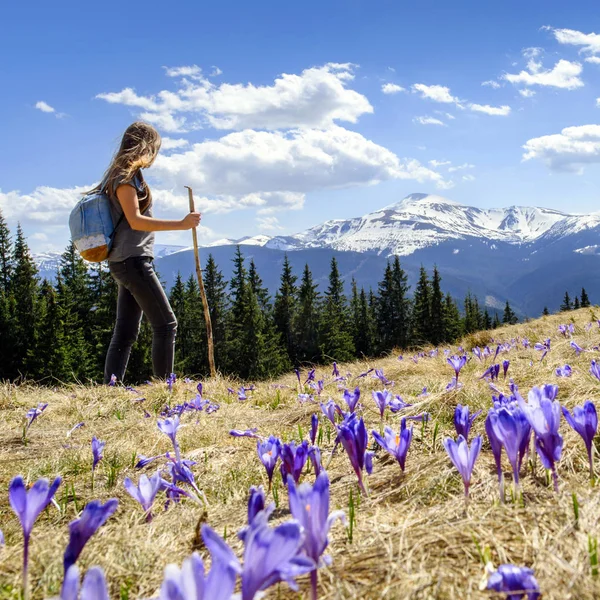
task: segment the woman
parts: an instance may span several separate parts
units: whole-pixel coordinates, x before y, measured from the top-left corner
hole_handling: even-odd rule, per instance
[[[112,217],[116,227],[111,250],[108,257],[110,273],[118,285],[117,315],[115,327],[106,358],[104,376],[104,382],[109,383],[114,375],[118,381],[123,381],[132,346],[138,337],[142,313],[146,315],[153,329],[152,359],[154,376],[163,379],[172,373],[177,322],[166,295],[154,271],[153,264],[154,231],[188,230],[198,226],[202,215],[196,212],[190,213],[180,221],[157,219],[152,216],[153,205],[151,192],[143,177],[142,170],[152,165],[159,151],[161,143],[160,135],[151,125],[141,122],[135,122],[126,129],[120,147],[106,173],[102,183],[96,190],[105,189],[110,199]]]

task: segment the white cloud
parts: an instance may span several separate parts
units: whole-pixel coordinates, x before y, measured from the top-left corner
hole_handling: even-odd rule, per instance
[[[207,125],[219,129],[241,130],[255,128],[273,130],[300,127],[325,128],[339,121],[355,123],[362,114],[374,112],[366,96],[346,87],[354,77],[354,64],[329,63],[323,66],[306,69],[300,74],[283,74],[269,86],[256,86],[252,84],[215,84],[199,75],[193,81],[183,80],[180,88],[174,92],[164,90],[152,96],[138,96],[131,87],[118,92],[101,93],[97,97],[111,103],[127,105],[143,109],[141,117],[168,132],[181,132]],[[166,71],[178,77],[194,67],[180,67]]]
[[[528,66],[529,71],[523,70],[517,74],[504,74],[503,78],[513,84],[522,84],[526,86],[531,86],[536,85],[553,87],[570,90],[578,88],[584,85],[583,81],[579,77],[582,71],[582,65],[577,62],[571,62],[561,58],[552,69],[542,70],[541,64],[535,62],[529,61]]]
[[[170,67],[164,67],[168,77],[176,77],[174,78],[183,77],[200,78],[202,75],[202,70],[199,66],[195,65],[190,66]]]
[[[413,121],[422,125],[431,125],[446,126],[446,124],[439,119],[433,117],[427,116],[418,116],[413,119]]]
[[[164,150],[180,149],[189,145],[189,141],[185,139],[181,138],[175,139],[167,137],[163,137],[162,140],[161,149]]]
[[[433,85],[429,86],[421,83],[411,85],[413,92],[420,93],[422,98],[430,99],[436,102],[445,103],[460,103],[459,99],[451,95],[449,88],[441,85]]]
[[[481,83],[482,86],[488,86],[494,88],[492,89],[497,89],[501,87],[501,84],[494,80],[489,80]]]
[[[564,128],[559,134],[548,135],[528,140],[523,147],[525,151],[523,160],[540,159],[552,170],[557,171],[577,172],[581,173],[585,165],[600,162],[600,125],[591,124]]]
[[[434,159],[429,161],[428,164],[430,164],[433,168],[437,168],[449,165],[451,164],[451,161],[439,161]]]
[[[479,112],[484,113],[489,115],[502,116],[506,116],[510,114],[511,110],[510,106],[504,105],[497,107],[486,105],[474,104],[472,103],[468,105],[470,109],[475,112]]]
[[[35,104],[35,108],[43,112],[48,113],[56,113],[55,109],[44,101],[39,101]]]
[[[257,224],[261,231],[265,231],[270,232],[280,231],[284,228],[280,226],[277,217],[263,217],[257,219]]]
[[[467,174],[462,176],[462,180],[465,181],[469,181],[467,182],[473,181],[476,179],[474,175],[470,174]]]
[[[580,46],[582,51],[591,54],[595,54],[600,53],[600,34],[593,33],[587,34],[576,30],[568,29],[557,29],[546,26],[544,29],[551,31],[558,42],[562,44]]]
[[[223,72],[220,68],[216,66],[212,66],[212,70],[209,76],[211,77],[215,77],[219,76],[223,74]]]
[[[405,91],[405,88],[393,83],[385,83],[382,87],[382,92],[385,94],[395,94],[400,92]]]
[[[261,209],[281,200],[281,196],[267,197],[267,193],[285,194],[290,193],[302,194],[321,189],[368,185],[391,179],[413,179],[419,181],[431,181],[437,184],[442,182],[442,176],[413,159],[401,159],[392,152],[356,133],[337,126],[324,130],[297,129],[286,133],[248,130],[231,133],[219,139],[195,144],[187,151],[159,157],[151,170],[165,188],[180,189],[185,185],[190,185],[208,195],[221,195],[239,197],[257,193],[266,202]]]
[[[527,88],[523,89],[518,90],[519,94],[525,98],[529,98],[533,97],[536,93],[535,91]]]
[[[600,57],[598,56],[591,56],[586,58],[585,57],[585,61],[592,64],[600,64]]]
[[[447,170],[450,172],[454,172],[462,170],[466,170],[475,168],[475,165],[468,163],[464,163],[464,164],[452,167],[451,167]]]

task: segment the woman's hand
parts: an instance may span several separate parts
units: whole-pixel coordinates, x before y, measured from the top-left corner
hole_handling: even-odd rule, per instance
[[[201,218],[201,214],[197,212],[190,212],[181,222],[183,230],[187,230],[195,228],[199,225]]]

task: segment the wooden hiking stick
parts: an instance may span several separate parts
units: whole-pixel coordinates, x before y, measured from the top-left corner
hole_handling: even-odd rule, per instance
[[[195,264],[200,293],[203,305],[208,344],[208,358],[211,377],[216,377],[216,371],[214,357],[214,348],[212,326],[208,302],[204,285],[200,263],[196,228],[192,229]],[[195,212],[195,208],[192,188],[188,186],[184,186],[188,189],[189,205],[190,212]]]

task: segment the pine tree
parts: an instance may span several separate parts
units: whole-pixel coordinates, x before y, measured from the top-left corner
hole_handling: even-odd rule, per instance
[[[394,310],[391,323],[393,347],[401,348],[405,348],[409,345],[410,331],[410,303],[407,296],[409,291],[408,280],[406,274],[402,268],[398,256],[395,256],[392,271],[392,299]]]
[[[356,300],[356,306],[354,314],[354,326],[353,337],[356,354],[360,357],[368,357],[374,355],[374,344],[375,325],[372,311],[363,287],[361,291]]]
[[[548,309],[545,305],[542,313],[544,316],[548,316],[550,314]]]
[[[414,296],[413,313],[413,340],[415,344],[420,345],[428,343],[431,339],[431,285],[424,267],[421,266],[419,280],[416,287]]]
[[[561,312],[568,311],[572,310],[572,305],[570,297],[568,291],[565,294],[562,305],[560,306],[560,310]]]
[[[343,291],[343,284],[339,272],[335,256],[331,261],[331,268],[329,278],[329,285],[326,292],[320,328],[320,346],[322,355],[330,360],[335,360],[341,362],[352,360],[355,351],[349,324],[346,301]]]
[[[578,297],[576,296],[574,300],[573,309],[576,310],[580,308],[580,302]]]
[[[208,255],[204,275],[204,279],[206,294],[210,312],[213,335],[214,352],[216,368],[221,371],[225,368],[226,352],[226,332],[227,310],[227,298],[226,293],[227,285],[222,273],[218,268],[211,253]]]
[[[444,341],[448,343],[452,343],[460,337],[462,333],[462,321],[459,309],[456,303],[453,299],[450,294],[446,294],[444,301],[443,315],[444,321]]]
[[[479,330],[480,323],[479,309],[477,299],[472,296],[470,291],[465,298],[464,303],[464,333],[468,334]]]
[[[258,273],[253,259],[251,259],[248,271],[248,280],[256,297],[259,304],[259,307],[263,313],[270,312],[271,308],[270,301],[270,297],[267,288],[263,286],[263,282]]]
[[[293,322],[297,306],[297,292],[296,285],[297,277],[293,275],[290,263],[286,254],[284,258],[283,268],[281,278],[280,287],[275,297],[274,308],[274,317],[276,326],[286,347],[287,354],[294,365],[297,361],[297,350],[295,342],[293,327]]]
[[[298,310],[295,317],[293,326],[298,356],[298,361],[312,363],[319,362],[321,358],[319,346],[319,341],[320,333],[319,328],[320,320],[320,297],[318,291],[318,285],[314,284],[311,271],[306,263],[298,293]]]
[[[442,343],[445,337],[443,307],[443,294],[441,288],[441,277],[436,265],[434,266],[433,277],[431,287],[430,319],[430,342],[436,346]]]
[[[13,269],[13,254],[10,231],[1,211],[0,209],[0,296],[3,295],[8,296]]]
[[[21,227],[18,224],[13,256],[14,271],[11,281],[11,289],[15,304],[14,332],[12,353],[14,357],[14,362],[19,374],[28,375],[28,360],[31,356],[29,351],[37,346],[37,335],[39,331],[38,288],[37,269],[32,258]]]
[[[0,380],[13,378],[17,375],[13,349],[14,343],[15,325],[14,320],[16,308],[14,298],[11,292],[11,281],[13,270],[13,251],[9,229],[0,210],[0,341]]]
[[[492,324],[492,328],[494,329],[498,328],[501,324],[498,313],[496,312],[495,312]]]
[[[581,293],[581,308],[586,308],[590,306],[591,304],[585,288],[582,288]]]
[[[186,283],[183,296],[184,308],[184,320],[178,327],[179,334],[178,339],[182,337],[186,348],[186,354],[182,366],[182,373],[199,376],[209,375],[208,354],[208,345],[204,315],[204,310],[199,288],[195,274],[191,273]]]
[[[504,311],[502,323],[505,324],[515,324],[518,322],[518,318],[510,306],[509,302],[507,299]]]
[[[396,343],[394,325],[398,318],[396,314],[397,308],[395,294],[395,286],[393,270],[389,262],[388,262],[385,269],[383,279],[378,285],[379,294],[376,300],[376,327],[377,351],[381,353],[390,352]]]
[[[178,273],[175,282],[169,293],[169,302],[177,320],[178,324],[178,328],[177,341],[175,349],[175,368],[177,372],[184,372],[189,373],[186,368],[186,362],[189,350],[188,347],[189,339],[186,325],[187,315],[186,317],[185,289],[180,271]]]

